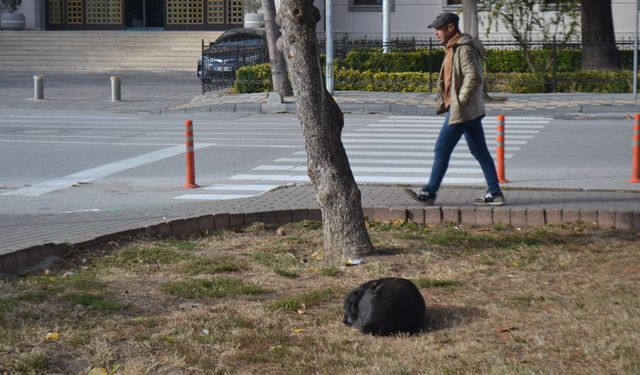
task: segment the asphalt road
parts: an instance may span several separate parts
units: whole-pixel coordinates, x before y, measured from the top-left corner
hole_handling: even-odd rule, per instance
[[[221,200],[257,195],[283,184],[306,182],[306,159],[301,131],[295,115],[197,113],[188,115],[194,122],[196,153],[196,181],[202,188],[185,190],[184,131],[185,114],[116,113],[103,111],[14,110],[5,108],[0,113],[0,213],[7,214],[122,210],[137,207],[148,207],[184,201]],[[510,116],[507,125],[506,175],[510,180],[509,187],[640,190],[640,185],[627,182],[631,172],[631,129],[629,121],[582,121],[560,120],[536,116],[526,117]],[[347,115],[343,138],[357,181],[362,184],[406,184],[418,186],[425,182],[430,172],[434,142],[442,118],[380,115]],[[454,154],[444,185],[484,186],[484,179],[478,166],[461,141]],[[487,118],[484,124],[490,149],[495,150],[495,120]]]

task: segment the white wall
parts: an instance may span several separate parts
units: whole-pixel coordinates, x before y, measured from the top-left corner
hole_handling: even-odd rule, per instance
[[[391,13],[390,20],[391,36],[415,36],[421,39],[427,39],[433,36],[433,30],[427,28],[428,24],[440,13],[444,11],[453,11],[459,14],[462,20],[461,8],[448,9],[444,6],[445,0],[396,0],[395,11]],[[334,32],[358,35],[366,34],[370,36],[380,36],[382,29],[382,12],[354,12],[348,10],[348,0],[333,0],[333,8]],[[632,38],[635,25],[634,11],[636,0],[612,0],[612,9],[616,38]],[[489,38],[494,39],[510,38],[511,34],[502,25],[490,32]],[[315,4],[324,15],[324,0],[315,0]],[[485,28],[481,19],[480,28],[481,38],[486,39]],[[324,33],[323,20],[318,25],[319,35]]]

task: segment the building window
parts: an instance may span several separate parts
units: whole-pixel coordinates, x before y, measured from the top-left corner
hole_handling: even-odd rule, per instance
[[[349,11],[360,12],[382,12],[382,0],[349,0]],[[390,5],[390,9],[393,13],[395,10],[395,0],[388,0],[391,1]]]
[[[444,0],[443,3],[443,10],[450,10],[448,11],[454,10],[458,10],[463,7],[462,6],[462,0]]]

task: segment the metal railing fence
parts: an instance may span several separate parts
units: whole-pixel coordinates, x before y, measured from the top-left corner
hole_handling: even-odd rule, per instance
[[[489,91],[522,92],[631,92],[633,61],[633,39],[629,38],[613,42],[599,41],[586,46],[577,40],[567,42],[549,41],[533,41],[523,46],[512,40],[483,40],[486,53],[483,65],[485,85]],[[416,37],[400,38],[391,39],[388,45],[391,53],[383,54],[381,40],[369,38],[358,39],[338,38],[334,40],[335,90],[389,91],[434,92],[438,73],[444,56],[443,49],[434,38],[421,39]],[[582,48],[614,47],[616,51],[620,70],[586,71],[582,69]],[[231,85],[235,78],[235,70],[227,72],[216,72],[207,83],[206,91]],[[252,86],[265,87],[265,78],[255,77],[241,79],[245,92],[251,92]],[[238,60],[242,60],[240,54],[247,53],[234,50]],[[320,40],[320,52],[324,52],[324,42]],[[230,52],[218,52],[223,55]],[[321,59],[324,67],[324,55]]]

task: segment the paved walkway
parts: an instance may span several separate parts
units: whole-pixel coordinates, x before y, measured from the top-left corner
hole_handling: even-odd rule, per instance
[[[280,188],[257,197],[206,203],[183,203],[142,210],[44,215],[0,215],[0,272],[12,272],[34,264],[50,255],[64,253],[67,244],[73,244],[78,249],[124,235],[181,236],[201,231],[228,228],[256,221],[284,223],[308,218],[319,219],[319,212],[311,185]],[[365,215],[376,220],[406,219],[429,224],[448,222],[482,225],[501,223],[520,227],[581,221],[596,223],[603,226],[640,231],[640,193],[619,191],[542,190],[531,188],[506,190],[508,205],[500,208],[476,208],[469,203],[483,193],[477,189],[443,187],[435,207],[424,207],[409,199],[401,187],[361,185]],[[86,109],[116,112],[216,111],[261,112],[295,112],[294,98],[286,98],[283,102],[270,100],[266,94],[230,95],[221,91],[200,96],[200,87],[195,77],[179,73],[151,74],[136,73],[122,74],[123,102],[110,103],[109,74],[61,74],[45,76],[45,101],[32,101],[32,79],[29,73],[0,73],[0,110],[58,110],[66,112]],[[487,103],[488,115],[503,114],[542,116],[565,118],[630,118],[634,112],[640,112],[640,107],[630,94],[577,94],[519,95],[494,93],[490,95],[497,100]],[[425,94],[393,93],[337,92],[334,96],[344,112],[434,115],[433,96]]]

